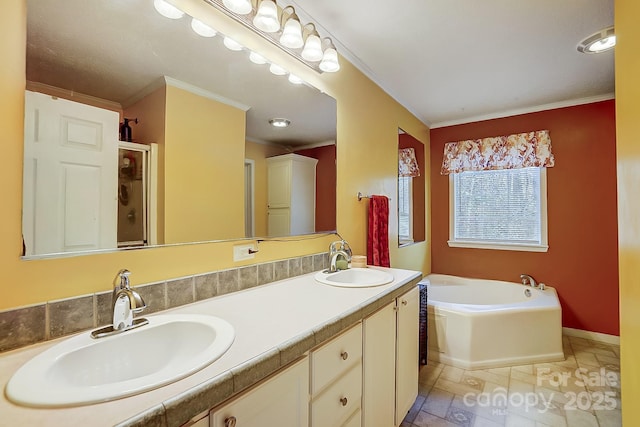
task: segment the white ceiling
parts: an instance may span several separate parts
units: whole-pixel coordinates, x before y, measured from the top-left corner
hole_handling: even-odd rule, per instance
[[[614,68],[613,51],[592,55],[581,54],[575,48],[581,40],[602,29],[613,25],[613,0],[406,0],[402,1],[360,0],[290,0],[282,3],[295,5],[300,15],[316,21],[336,42],[339,51],[387,92],[424,122],[434,127],[527,111],[546,104],[565,105],[612,97],[614,90]]]

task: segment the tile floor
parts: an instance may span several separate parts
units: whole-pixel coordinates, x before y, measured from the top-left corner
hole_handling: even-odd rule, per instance
[[[580,338],[563,336],[565,361],[480,370],[465,370],[429,360],[428,365],[421,367],[419,381],[419,396],[400,427],[452,426],[485,427],[501,426],[512,427],[613,427],[622,425],[621,415],[619,346],[606,344]]]

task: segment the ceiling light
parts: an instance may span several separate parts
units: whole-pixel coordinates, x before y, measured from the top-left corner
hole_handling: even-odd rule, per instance
[[[276,32],[280,30],[280,23],[278,17],[278,11],[276,3],[272,0],[258,0],[258,6],[256,14],[253,20],[255,27],[263,31],[270,33]]]
[[[337,52],[334,45],[330,39],[325,39],[329,41],[329,46],[325,50],[323,54],[322,60],[319,65],[319,67],[322,71],[329,72],[335,72],[339,71],[340,67]]]
[[[231,11],[238,14],[243,15],[250,13],[252,10],[252,4],[251,0],[223,0],[224,6]]]
[[[199,35],[203,37],[214,37],[217,33],[217,31],[208,25],[199,20],[193,18],[191,22],[191,26],[194,32]]]
[[[254,52],[251,52],[249,56],[250,61],[256,64],[261,65],[265,64],[267,61],[264,57]]]
[[[303,50],[302,49],[301,55],[303,59],[314,62],[322,60],[323,54],[321,47],[321,41],[314,24],[310,23],[310,24],[305,25],[305,30],[310,28],[309,33],[306,38]]]
[[[608,27],[582,40],[577,47],[578,51],[589,54],[598,53],[611,49],[616,45],[616,38],[614,30],[614,27]]]
[[[300,78],[297,76],[293,74],[290,74],[288,78],[289,82],[290,82],[293,84],[302,84],[304,81]]]
[[[243,49],[243,46],[234,40],[230,38],[226,35],[223,40],[223,44],[229,49],[233,51],[239,51]]]
[[[290,120],[282,118],[274,118],[269,120],[269,122],[272,126],[280,128],[284,128],[287,127],[291,124]]]
[[[158,13],[170,19],[179,19],[184,16],[184,12],[179,9],[171,4],[163,0],[154,0],[154,7]]]
[[[271,64],[269,69],[272,74],[280,76],[282,75],[286,75],[287,73],[287,71],[283,68],[276,64]]]
[[[301,47],[305,44],[302,35],[302,27],[293,7],[288,6],[283,10],[283,14],[290,11],[289,15],[283,20],[284,22],[283,30],[279,41],[283,46],[296,49]]]

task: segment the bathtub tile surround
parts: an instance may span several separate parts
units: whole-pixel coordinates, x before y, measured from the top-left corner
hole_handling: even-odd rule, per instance
[[[326,253],[311,255],[232,269],[212,272],[147,284],[132,283],[148,305],[143,313],[148,314],[233,292],[308,273],[326,268],[328,264]],[[112,314],[111,305],[112,291],[105,291],[90,295],[86,295],[24,307],[0,311],[0,330],[4,332],[0,337],[0,352],[6,351],[54,338],[93,328],[110,323]]]
[[[419,395],[413,407],[403,421],[402,427],[449,426],[555,426],[622,426],[621,414],[619,345],[611,344],[565,335],[562,340],[566,361],[468,371],[429,359],[428,365],[421,367],[419,382]],[[524,401],[527,397],[531,402],[528,409]]]

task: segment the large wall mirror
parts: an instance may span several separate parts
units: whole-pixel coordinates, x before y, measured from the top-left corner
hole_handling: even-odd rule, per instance
[[[222,34],[207,38],[193,32],[191,16],[174,20],[163,17],[154,9],[153,0],[28,0],[25,112],[25,142],[23,228],[26,256],[232,239],[285,236],[335,230],[336,142],[336,100],[303,82],[270,72],[270,64],[253,63],[247,50],[233,51],[224,46]],[[282,191],[287,185],[304,181],[310,183],[301,190]],[[271,119],[287,119],[289,127],[274,127]]]

